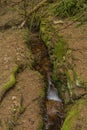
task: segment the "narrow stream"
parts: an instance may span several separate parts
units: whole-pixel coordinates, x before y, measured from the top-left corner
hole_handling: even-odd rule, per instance
[[[61,127],[63,123],[64,118],[63,114],[64,116],[63,109],[63,105],[62,101],[59,97],[57,89],[52,81],[51,75],[52,73],[52,64],[49,57],[48,52],[48,51],[45,45],[41,39],[38,33],[34,33],[34,35],[33,33],[30,39],[29,46],[31,48],[32,54],[33,54],[35,63],[34,64],[34,69],[38,71],[43,75],[47,85],[46,94],[45,109],[46,109],[44,117],[43,116],[44,122],[44,126],[43,130],[60,130]]]

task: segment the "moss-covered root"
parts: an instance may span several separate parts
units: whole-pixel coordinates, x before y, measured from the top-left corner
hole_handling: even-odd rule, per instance
[[[39,124],[37,130],[42,130],[43,128],[43,121],[44,120],[40,119]]]
[[[13,87],[13,86],[16,82],[16,74],[18,70],[18,66],[15,66],[13,69],[12,74],[11,74],[8,82],[1,86],[0,87],[0,103],[2,100],[4,95],[9,89]]]

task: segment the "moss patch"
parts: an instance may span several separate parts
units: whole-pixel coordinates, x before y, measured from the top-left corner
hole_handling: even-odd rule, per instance
[[[44,121],[40,120],[37,130],[42,130],[43,128],[43,122]]]
[[[81,130],[78,128],[82,128],[80,129],[82,130],[83,125],[84,127],[84,122],[86,125],[87,116],[83,114],[87,114],[85,113],[86,111],[87,99],[80,99],[82,100],[78,100],[72,107],[70,107],[68,111],[69,111],[67,114],[66,118],[62,127],[61,130],[76,130],[74,129],[79,130]]]

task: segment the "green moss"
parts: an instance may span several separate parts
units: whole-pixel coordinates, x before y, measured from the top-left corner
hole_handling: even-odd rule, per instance
[[[72,130],[72,128],[73,122],[72,117],[76,115],[77,113],[76,109],[72,111],[70,111],[70,112],[65,120],[65,121],[61,130]]]
[[[0,87],[0,96],[1,100],[6,91],[13,87],[13,86],[16,82],[16,78],[15,77],[19,67],[17,66],[16,65],[13,69],[12,74],[11,74],[8,82],[1,86]]]
[[[37,129],[38,130],[42,130],[43,128],[43,123],[42,119],[39,123],[39,125]]]
[[[41,37],[44,42],[48,48],[49,53],[51,53],[50,58],[51,56],[51,60],[54,60],[54,64],[56,64],[54,57],[55,58],[57,58],[55,59],[60,61],[64,59],[64,56],[66,52],[66,45],[67,45],[63,38],[57,34],[55,29],[52,25],[52,22],[48,19],[50,18],[45,19],[47,18],[43,19],[42,20],[40,26],[40,31]]]
[[[53,34],[54,36],[54,31],[55,31],[52,25],[51,21],[48,20],[50,19],[42,19],[41,22],[40,27],[40,31],[41,37],[44,42],[49,49],[53,47],[53,43],[55,42],[52,42]]]
[[[39,96],[43,98],[44,96],[45,98],[45,89],[44,88],[39,92]]]
[[[84,108],[86,104],[87,100],[87,99],[85,100],[86,99],[81,99],[77,101],[73,106],[68,109],[68,112],[66,118],[62,127],[61,130],[73,130],[73,129],[80,118],[80,121],[81,119],[82,121],[84,117],[85,118],[84,116],[82,119],[81,118],[81,116],[80,115]],[[85,123],[85,122],[84,121],[84,123]]]
[[[54,50],[54,54],[56,57],[57,58],[58,58],[60,62],[63,60],[63,56],[65,55],[66,51],[65,46],[66,44],[63,38],[62,37],[58,37],[58,41],[56,45],[55,46]]]

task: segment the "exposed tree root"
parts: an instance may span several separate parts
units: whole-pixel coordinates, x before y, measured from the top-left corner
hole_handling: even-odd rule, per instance
[[[16,82],[16,74],[18,70],[19,67],[17,66],[16,65],[13,69],[12,74],[11,74],[8,82],[1,86],[0,87],[0,102],[1,102],[3,98],[5,93],[11,88],[13,87]]]

